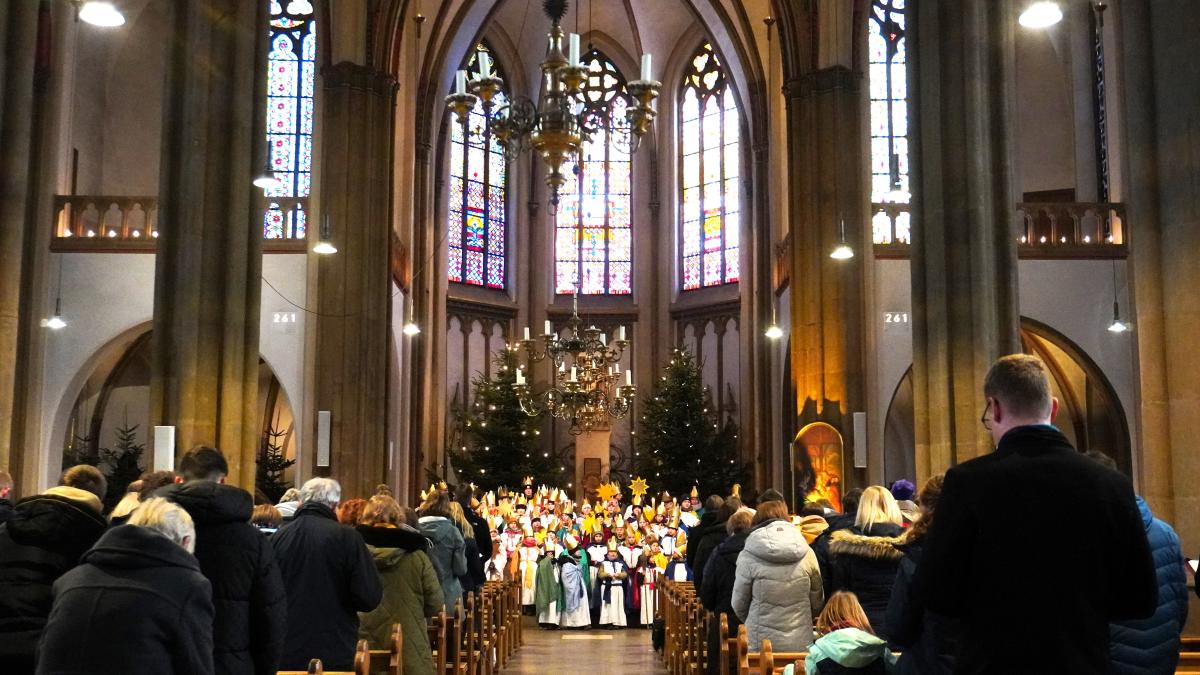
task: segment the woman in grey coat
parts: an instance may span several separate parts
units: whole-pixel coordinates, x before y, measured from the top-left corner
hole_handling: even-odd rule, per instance
[[[428,552],[435,569],[444,595],[447,612],[454,612],[455,603],[461,598],[463,592],[459,577],[466,575],[468,570],[465,554],[465,541],[461,532],[451,519],[449,495],[440,491],[435,491],[426,499],[420,510],[419,531],[432,542],[432,549]]]
[[[813,618],[823,603],[823,589],[816,557],[797,528],[787,520],[787,510],[783,502],[773,501],[760,505],[753,522],[754,526],[738,559],[732,599],[733,610],[746,625],[750,651],[759,651],[764,638],[771,640],[772,647],[777,651],[802,651],[814,641]]]

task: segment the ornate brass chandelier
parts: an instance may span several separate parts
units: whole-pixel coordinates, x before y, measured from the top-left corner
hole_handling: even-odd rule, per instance
[[[615,340],[610,343],[605,333],[594,326],[584,329],[578,316],[577,292],[573,297],[573,312],[565,332],[556,335],[550,321],[546,322],[544,334],[540,337],[541,349],[532,338],[528,326],[524,330],[524,339],[510,349],[523,349],[530,365],[547,360],[553,364],[552,385],[544,391],[534,394],[526,377],[524,366],[518,366],[514,389],[523,411],[531,417],[548,411],[553,417],[568,421],[570,434],[576,435],[605,428],[609,418],[622,419],[629,413],[637,390],[632,381],[632,370],[624,370],[624,385],[620,384],[622,371],[617,365],[630,344],[625,338],[625,328],[619,326]]]
[[[581,91],[590,73],[580,62],[580,39],[578,34],[569,34],[567,55],[563,50],[564,33],[560,24],[567,11],[568,0],[543,0],[543,8],[552,25],[548,37],[547,55],[541,65],[542,75],[541,91],[538,105],[525,96],[514,96],[510,103],[493,112],[493,98],[505,84],[493,71],[486,55],[481,55],[480,75],[468,81],[466,71],[457,71],[454,92],[446,97],[446,104],[466,126],[469,113],[478,101],[482,101],[490,129],[510,160],[532,146],[547,166],[546,182],[551,192],[550,202],[555,208],[559,201],[559,192],[566,180],[562,170],[565,162],[572,158],[579,167],[584,143],[599,129],[601,123],[584,115]],[[642,55],[640,79],[627,83],[627,89],[633,101],[623,120],[610,120],[605,132],[634,153],[657,115],[653,103],[661,88],[661,82],[651,79],[651,55]]]

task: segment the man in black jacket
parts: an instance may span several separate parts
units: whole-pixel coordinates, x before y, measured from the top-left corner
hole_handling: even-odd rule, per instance
[[[227,675],[272,675],[277,671],[286,633],[286,599],[280,573],[275,561],[273,549],[265,535],[249,524],[253,503],[251,493],[224,483],[228,470],[227,461],[216,448],[200,446],[185,452],[179,463],[182,482],[161,488],[155,493],[182,506],[194,521],[196,530],[195,553],[201,570],[212,586],[215,613],[214,636],[214,665],[217,672]]]
[[[986,406],[982,421],[997,445],[996,451],[948,470],[937,512],[914,578],[914,591],[924,597],[929,610],[961,619],[963,631],[955,670],[961,673],[1103,673],[1109,668],[1108,622],[1147,617],[1156,609],[1156,574],[1130,481],[1079,454],[1053,425],[1059,403],[1052,398],[1044,364],[1034,356],[1013,355],[1000,358],[988,372],[984,385]],[[1045,514],[1053,514],[1055,526],[1044,527]]]
[[[459,484],[456,489],[456,498],[462,508],[467,519],[471,524],[473,530],[472,534],[476,544],[477,560],[468,559],[468,570],[472,577],[475,587],[481,587],[486,580],[484,564],[492,558],[494,551],[489,527],[485,519],[480,516],[477,510],[479,506],[476,490],[469,484]]]
[[[828,527],[818,535],[811,545],[818,561],[826,599],[833,595],[833,567],[831,557],[829,553],[829,545],[832,534],[840,530],[853,528],[856,520],[858,506],[863,490],[859,488],[853,488],[845,493],[842,498],[842,514],[825,516]]]
[[[327,478],[312,478],[300,490],[301,504],[292,521],[285,523],[271,539],[287,591],[288,628],[281,668],[291,670],[305,670],[311,658],[320,658],[327,670],[351,671],[359,623],[357,612],[374,610],[382,598],[382,587],[373,558],[359,533],[350,527],[339,524],[334,511],[340,500],[341,489],[337,481]]]
[[[0,525],[5,524],[13,512],[13,506],[9,498],[13,488],[13,481],[11,475],[0,469]]]
[[[112,674],[213,675],[213,609],[211,588],[190,552],[194,541],[194,525],[185,510],[160,498],[151,498],[131,514],[129,524],[110,529],[83,558],[82,563],[54,583],[54,605],[38,648],[37,675]]]
[[[7,523],[0,525],[0,670],[7,675],[21,675],[34,673],[36,646],[51,610],[53,582],[78,564],[81,555],[99,539],[108,526],[101,514],[101,500],[106,490],[105,477],[94,467],[80,465],[65,472],[59,486],[19,501]]]

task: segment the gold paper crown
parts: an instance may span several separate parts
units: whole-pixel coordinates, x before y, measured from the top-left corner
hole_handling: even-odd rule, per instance
[[[731,494],[733,496],[740,496],[740,492],[741,488],[740,484],[735,483],[732,487]]]
[[[607,547],[609,551],[617,551],[617,542],[615,538],[609,538],[607,543]]]
[[[534,477],[530,475],[523,478],[523,485],[528,486],[532,486],[534,482]]]
[[[699,497],[698,486],[694,485],[691,491],[690,496],[694,499],[698,499]]]

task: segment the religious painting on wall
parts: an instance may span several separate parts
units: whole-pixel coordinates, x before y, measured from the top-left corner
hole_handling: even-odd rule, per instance
[[[836,510],[842,511],[841,501],[843,472],[843,438],[836,428],[824,422],[817,422],[805,426],[796,436],[793,445],[792,464],[793,476],[797,496],[806,495],[809,502],[826,498]]]

